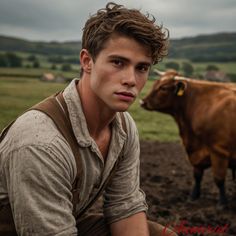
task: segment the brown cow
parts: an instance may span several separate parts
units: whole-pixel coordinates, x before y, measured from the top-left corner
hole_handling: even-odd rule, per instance
[[[203,81],[179,77],[176,71],[170,71],[162,74],[161,79],[155,82],[151,91],[141,102],[141,106],[146,109],[166,113],[172,115],[177,123],[179,128],[179,132],[181,137],[190,161],[194,168],[195,185],[192,192],[191,197],[194,200],[200,197],[200,187],[203,174],[205,169],[212,166],[213,176],[220,193],[219,202],[220,208],[224,208],[227,204],[227,200],[224,183],[228,166],[233,169],[233,173],[236,166],[236,91],[236,85],[221,83]]]

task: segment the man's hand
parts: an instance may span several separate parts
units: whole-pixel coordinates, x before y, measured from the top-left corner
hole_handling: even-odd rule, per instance
[[[147,221],[146,214],[143,212],[141,212],[111,224],[111,232],[112,236],[149,236],[148,226]]]

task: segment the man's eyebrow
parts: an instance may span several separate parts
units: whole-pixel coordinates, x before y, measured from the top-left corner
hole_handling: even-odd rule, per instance
[[[110,59],[116,59],[128,62],[129,62],[131,61],[127,58],[119,55],[111,55],[107,57]],[[152,64],[148,61],[140,61],[138,64],[140,65],[151,66]]]
[[[125,61],[128,61],[126,62],[131,61],[127,58],[119,55],[109,55],[111,56],[107,56],[111,59],[117,59]]]

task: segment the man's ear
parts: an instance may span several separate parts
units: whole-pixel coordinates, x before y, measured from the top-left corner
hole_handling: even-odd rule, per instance
[[[175,94],[178,96],[183,96],[186,90],[187,86],[187,85],[186,81],[178,81],[175,85],[176,89],[175,87]]]
[[[91,56],[88,51],[89,50],[83,49],[82,49],[80,53],[80,62],[81,66],[83,69],[83,73],[89,73],[90,75],[92,63],[93,61]]]

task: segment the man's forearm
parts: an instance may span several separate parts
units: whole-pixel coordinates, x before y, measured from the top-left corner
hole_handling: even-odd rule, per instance
[[[141,212],[111,224],[111,232],[112,236],[121,236],[119,235],[126,236],[149,236],[148,226],[147,221],[146,214],[143,212]]]

